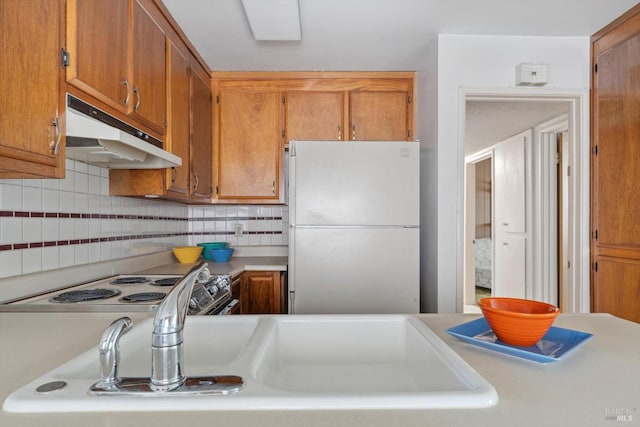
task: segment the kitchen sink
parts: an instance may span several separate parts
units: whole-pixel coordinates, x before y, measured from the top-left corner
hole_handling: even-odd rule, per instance
[[[410,316],[305,316],[274,318],[268,335],[258,354],[255,369],[256,380],[272,388],[289,392],[335,407],[345,406],[387,408],[435,408],[488,406],[497,401],[496,391],[463,361],[420,321]]]
[[[144,397],[119,395],[100,396],[90,395],[87,390],[99,379],[98,348],[92,349],[19,389],[8,397],[3,407],[8,412],[145,411],[194,410],[316,409],[415,408],[479,408],[495,405],[498,399],[495,389],[468,365],[425,325],[414,317],[402,315],[297,315],[293,316],[187,316],[184,332],[184,373],[188,376],[235,375],[242,377],[245,383],[243,390],[227,395],[201,395],[185,396],[173,395],[169,392],[152,394]],[[134,325],[120,340],[120,377],[148,377],[150,373],[152,318]],[[35,391],[40,385],[65,381],[66,387],[45,393]]]

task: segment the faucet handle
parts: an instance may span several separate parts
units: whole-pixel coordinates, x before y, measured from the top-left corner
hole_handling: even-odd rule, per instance
[[[99,346],[99,356],[101,379],[95,386],[105,389],[115,388],[117,386],[118,376],[119,352],[119,338],[129,330],[133,323],[129,317],[123,317],[113,322],[105,331],[102,336]]]

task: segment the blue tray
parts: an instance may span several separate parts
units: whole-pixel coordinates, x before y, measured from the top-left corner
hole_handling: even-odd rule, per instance
[[[552,326],[536,345],[528,347],[523,347],[506,344],[497,339],[484,317],[447,329],[446,332],[470,344],[506,354],[540,363],[554,362],[562,359],[591,338],[593,334]]]

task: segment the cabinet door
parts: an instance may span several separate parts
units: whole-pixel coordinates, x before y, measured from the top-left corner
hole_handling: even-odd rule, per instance
[[[64,111],[63,76],[60,58],[63,30],[64,2],[55,0],[2,0],[0,11],[0,85],[3,107],[0,116],[0,178],[64,177],[64,128],[59,115]]]
[[[171,169],[169,179],[169,191],[185,197],[189,194],[190,154],[190,93],[189,60],[172,43],[169,52],[169,101],[170,105],[169,112],[169,136],[168,140],[171,153],[179,156],[182,160],[182,165]]]
[[[593,36],[592,55],[594,62],[592,78],[592,116],[591,223],[592,227],[591,258],[593,265],[591,280],[592,312],[605,312],[640,323],[640,124],[640,6],[635,6],[610,26]]]
[[[126,113],[133,99],[128,66],[128,26],[129,0],[67,0],[67,47],[70,55],[67,73],[67,81],[72,85],[121,112]]]
[[[136,119],[143,122],[150,127],[160,133],[164,134],[166,114],[166,84],[165,51],[165,35],[160,27],[137,0],[133,4],[132,37],[133,49],[131,57],[132,63],[132,88],[133,98],[131,102],[131,115]]]
[[[191,95],[191,150],[190,154],[191,174],[191,183],[190,194],[194,197],[209,200],[212,196],[212,101],[211,88],[208,80],[204,81],[196,71],[192,69],[190,73]]]
[[[405,91],[351,91],[349,95],[350,129],[347,140],[406,140],[410,139],[408,119],[409,109],[409,93]]]
[[[218,199],[222,201],[280,201],[280,164],[281,160],[279,115],[280,97],[276,90],[260,89],[223,88],[220,92],[219,124],[218,177]]]
[[[277,314],[281,313],[281,307],[280,272],[244,272],[242,280],[242,314]]]
[[[342,140],[344,135],[343,124],[345,96],[343,92],[288,91],[285,96],[285,144],[292,140]]]

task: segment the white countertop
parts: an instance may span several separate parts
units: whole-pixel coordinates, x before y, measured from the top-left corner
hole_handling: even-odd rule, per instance
[[[251,256],[237,257],[233,256],[228,263],[219,263],[207,260],[208,268],[212,274],[229,274],[233,275],[247,271],[287,271],[288,262],[288,258],[284,256]],[[175,262],[156,266],[152,268],[136,272],[136,274],[185,274],[197,263],[187,264],[183,264]],[[203,260],[201,257],[198,262]]]
[[[447,328],[475,319],[478,315],[445,314],[439,315],[425,314],[417,316],[497,389],[500,399],[496,406],[484,409],[455,410],[265,411],[168,412],[153,414],[140,412],[118,413],[90,413],[29,415],[0,412],[0,425],[4,427],[25,426],[121,426],[212,425],[243,426],[383,426],[513,426],[604,426],[619,425],[604,417],[619,409],[631,411],[632,420],[620,425],[640,425],[640,325],[604,314],[574,315],[560,315],[553,325],[591,333],[595,336],[564,360],[544,365],[513,358],[471,346],[447,334]],[[11,392],[80,353],[96,345],[105,327],[120,315],[103,313],[0,313],[0,400],[4,400]],[[136,322],[150,314],[138,313],[130,316]]]

